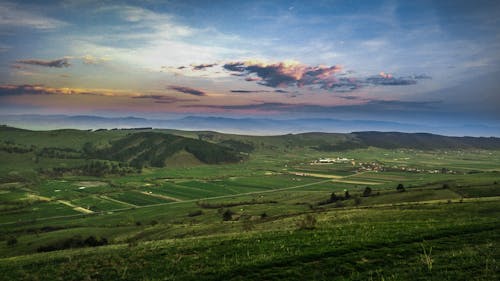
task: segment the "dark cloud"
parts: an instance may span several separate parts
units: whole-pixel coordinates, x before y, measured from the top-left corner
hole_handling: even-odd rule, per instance
[[[217,63],[214,63],[210,64],[203,64],[195,65],[191,65],[193,70],[204,70],[204,69],[213,67],[217,65]]]
[[[168,87],[168,89],[176,91],[182,93],[198,96],[206,96],[206,93],[204,92],[203,91],[188,87],[171,85],[171,86]]]
[[[32,59],[24,60],[17,60],[16,63],[20,63],[30,65],[34,65],[46,67],[50,67],[59,68],[68,67],[72,64],[69,63],[69,59],[65,58],[60,58],[62,59],[50,60],[49,61],[45,60]]]
[[[277,89],[273,91],[263,90],[230,90],[231,93],[270,93],[274,92],[275,93],[289,93],[289,91],[283,90],[281,89]]]
[[[272,91],[260,90],[230,90],[231,93],[268,93]]]
[[[155,103],[171,103],[180,102],[199,101],[196,99],[185,99],[179,98],[163,95],[142,95],[138,96],[134,96],[131,98],[136,99],[149,99],[154,100]]]

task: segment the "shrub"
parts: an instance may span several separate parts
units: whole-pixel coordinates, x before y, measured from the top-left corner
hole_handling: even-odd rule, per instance
[[[317,222],[315,217],[311,214],[307,214],[303,219],[296,223],[299,230],[309,230],[314,229]]]
[[[350,199],[351,195],[350,195],[348,190],[345,190],[344,196],[345,200]]]
[[[92,247],[100,246],[108,244],[108,240],[105,238],[98,239],[94,236],[90,236],[85,239],[78,235],[73,237],[62,240],[49,245],[44,246],[40,246],[37,250],[37,252],[45,252],[61,250],[73,248]]]
[[[17,244],[18,242],[17,238],[13,236],[12,236],[8,238],[6,242],[7,246],[12,246]]]
[[[192,211],[188,213],[188,217],[192,217],[199,216],[203,214],[202,210],[195,210],[197,211]]]
[[[362,203],[362,199],[359,197],[357,195],[354,199],[354,204],[357,206],[361,204]]]
[[[396,187],[397,191],[402,192],[406,191],[405,190],[404,186],[402,186],[404,185],[400,183],[399,185],[398,183],[397,189]]]
[[[234,215],[234,211],[233,213],[230,209],[227,209],[222,215],[223,222],[224,221],[229,221],[231,220],[233,215]]]
[[[372,190],[371,188],[367,186],[363,192],[363,197],[369,197],[371,195],[372,191]]]

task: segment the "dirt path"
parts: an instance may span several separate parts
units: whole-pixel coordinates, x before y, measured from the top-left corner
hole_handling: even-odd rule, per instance
[[[359,181],[351,180],[335,179],[330,180],[333,182],[348,183],[353,184],[370,185],[378,185],[383,184],[379,182],[375,182]]]
[[[301,172],[291,172],[289,173],[294,175],[301,176],[305,176],[321,178],[338,179],[340,179],[344,177],[342,176],[332,175],[315,173]]]
[[[101,198],[109,201],[114,201],[112,202],[118,203],[132,207],[138,207],[138,206],[133,204],[122,201],[117,200],[104,195],[100,195],[102,196],[98,196]]]
[[[88,214],[94,213],[93,211],[79,206],[75,205],[68,201],[62,200],[57,200],[57,202],[68,206],[72,208],[73,208],[73,210],[83,213]]]
[[[174,201],[178,201],[179,202],[183,200],[174,197],[158,194],[153,193],[149,193],[145,191],[136,191],[142,194],[146,195],[163,199]]]
[[[313,173],[297,172],[290,172],[290,174],[292,174],[300,176],[306,176],[320,178],[327,178],[334,182],[347,183],[355,184],[370,185],[378,185],[383,183],[377,182],[363,181],[349,180],[345,180],[343,179],[352,176],[361,174],[362,173],[358,173],[353,175],[344,176],[332,175]]]

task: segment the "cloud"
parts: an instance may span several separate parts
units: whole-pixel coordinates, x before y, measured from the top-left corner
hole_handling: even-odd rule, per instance
[[[97,57],[90,55],[86,55],[82,57],[81,56],[81,61],[82,60],[84,64],[92,65],[96,65],[101,64],[105,62],[110,60],[109,58],[103,57]]]
[[[272,91],[260,90],[230,90],[231,93],[268,93]]]
[[[367,86],[404,86],[416,84],[418,79],[429,79],[431,77],[423,74],[405,77],[396,77],[390,73],[380,72],[379,74],[368,77],[356,77],[352,76],[355,72],[351,71],[345,72],[341,72],[341,67],[336,65],[332,66],[308,66],[295,61],[290,61],[271,63],[253,61],[228,62],[223,65],[223,69],[229,71],[231,75],[243,77],[245,81],[256,82],[261,85],[276,88],[296,87],[311,86],[326,90],[332,90],[338,92],[349,92]]]
[[[273,93],[271,92],[280,93],[289,93],[288,91],[280,89],[277,89],[273,91],[263,90],[230,90],[231,93]]]
[[[288,93],[290,92],[285,90],[279,89],[275,90],[274,92],[279,93]]]
[[[105,96],[129,96],[134,94],[127,92],[119,92],[108,90],[93,90],[73,88],[55,88],[49,87],[39,84],[23,84],[19,85],[11,84],[0,85],[0,96],[7,96],[30,95],[82,95]]]
[[[27,84],[21,85],[12,85],[8,84],[10,85],[0,85],[0,96],[5,96],[26,95],[40,95],[55,94],[55,92],[53,91],[48,90],[42,85],[31,85]]]
[[[204,69],[213,67],[217,65],[217,63],[214,63],[210,64],[203,64],[195,65],[191,65],[193,70],[204,70]]]
[[[380,72],[378,76],[374,76],[366,78],[365,83],[373,85],[395,86],[408,85],[413,85],[417,83],[418,82],[414,79],[410,77],[395,77],[391,74],[383,72]]]
[[[231,72],[235,72],[246,76],[245,81],[258,81],[259,84],[271,87],[278,87],[280,88],[293,86],[300,87],[308,85],[320,85],[324,86],[331,85],[336,81],[334,74],[341,70],[341,66],[308,66],[295,61],[289,61],[273,63],[269,63],[258,61],[241,61],[237,62],[229,62],[224,64],[223,68]]]
[[[182,93],[198,96],[206,96],[206,93],[204,92],[203,91],[188,87],[171,85],[171,86],[168,87],[168,89],[176,91]]]
[[[424,74],[418,74],[420,75],[415,75],[414,74],[413,79],[418,79],[416,80],[421,79],[432,79],[432,77],[428,75]]]
[[[62,59],[50,60],[29,59],[25,60],[17,60],[16,63],[20,63],[30,65],[34,65],[46,67],[53,67],[57,68],[68,67],[71,65],[68,58],[60,58]]]
[[[62,21],[54,19],[41,15],[39,10],[34,11],[30,11],[27,7],[21,7],[20,5],[11,3],[0,3],[0,26],[10,26],[27,27],[42,30],[46,30],[58,28],[62,26],[66,25],[66,23]]]
[[[138,99],[151,99],[155,101],[155,103],[169,103],[182,102],[186,102],[199,101],[196,99],[185,99],[174,97],[163,95],[140,95],[138,96],[134,96],[131,98]]]

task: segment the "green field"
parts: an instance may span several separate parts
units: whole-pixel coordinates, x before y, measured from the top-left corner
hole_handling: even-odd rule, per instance
[[[91,132],[74,130],[39,132],[2,128],[0,139],[7,147],[0,155],[0,275],[9,280],[186,280],[500,280],[500,151],[473,148],[424,150],[406,148],[388,149],[372,147],[338,151],[319,151],[313,146],[327,142],[337,143],[342,134],[263,137],[214,134],[209,140],[215,145],[233,140],[252,145],[255,149],[236,162],[215,164],[192,161],[194,156],[166,158],[166,167],[141,166],[136,170],[111,170],[113,166],[122,168],[129,164],[118,159],[102,159],[85,153],[83,148],[87,142],[97,147],[104,147],[134,132],[123,130]],[[101,160],[108,172],[98,175],[88,173],[79,166]],[[203,139],[208,133],[154,130],[158,134],[172,133],[195,139]],[[352,158],[348,163],[313,164],[318,158]],[[69,148],[55,155],[43,154],[43,148]],[[190,163],[167,164],[185,159]],[[21,149],[7,151],[14,146]]]

